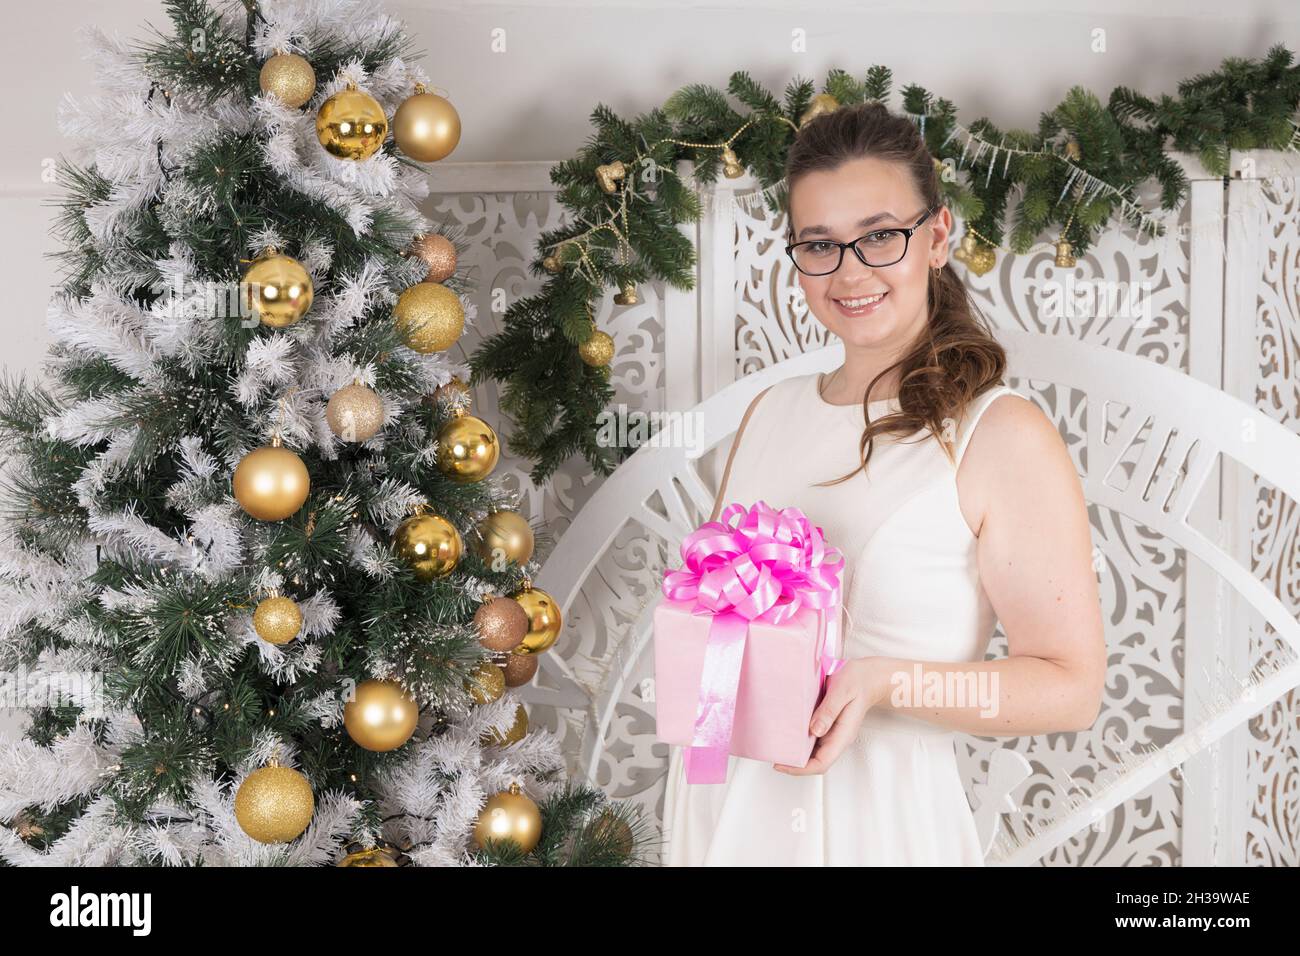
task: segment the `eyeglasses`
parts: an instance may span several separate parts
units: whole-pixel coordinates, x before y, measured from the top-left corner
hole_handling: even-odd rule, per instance
[[[786,252],[798,270],[806,275],[821,276],[833,273],[841,266],[845,249],[851,247],[859,260],[868,267],[877,268],[892,265],[904,258],[912,236],[938,207],[930,207],[912,227],[876,230],[851,242],[839,242],[827,239],[810,240],[786,245]]]

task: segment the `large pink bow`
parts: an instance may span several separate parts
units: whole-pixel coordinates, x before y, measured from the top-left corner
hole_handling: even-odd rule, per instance
[[[819,611],[820,633],[819,667],[822,684],[843,663],[829,651],[836,646],[837,616],[825,612],[840,605],[843,556],[825,543],[821,527],[815,527],[798,508],[775,509],[760,500],[749,509],[736,502],[725,507],[718,521],[707,522],[681,542],[683,569],[665,572],[662,588],[667,599],[694,603],[693,614],[713,615],[706,647],[692,742],[684,757],[688,783],[724,783],[742,660],[749,622],[759,620],[779,625],[805,607]]]

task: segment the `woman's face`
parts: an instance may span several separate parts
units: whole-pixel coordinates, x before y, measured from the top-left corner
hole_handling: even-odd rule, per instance
[[[930,216],[910,240],[903,260],[877,269],[864,265],[850,249],[846,249],[839,269],[827,276],[797,274],[811,312],[848,346],[900,349],[915,339],[926,323],[929,269],[946,262],[951,215],[945,206]],[[903,165],[868,157],[846,162],[837,168],[802,174],[792,189],[789,203],[793,242],[815,239],[832,239],[848,243],[876,229],[913,226],[927,210]]]

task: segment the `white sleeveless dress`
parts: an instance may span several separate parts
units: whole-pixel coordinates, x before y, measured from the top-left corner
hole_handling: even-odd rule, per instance
[[[865,423],[860,404],[834,406],[820,396],[818,373],[779,381],[760,398],[738,440],[722,503],[765,501],[773,507],[799,507],[844,555],[844,657],[880,656],[935,661],[983,661],[996,618],[978,577],[975,538],[960,511],[955,468],[927,430],[906,438],[877,437],[868,471],[837,485],[814,488],[814,482],[841,477],[856,468]],[[983,856],[957,764],[954,732],[887,708],[888,700],[868,712],[857,740],[822,774],[794,776],[775,771],[770,763],[730,756],[725,784],[686,784],[680,746],[671,746],[664,810],[665,864],[670,865],[983,865]],[[1000,396],[1017,392],[997,385],[973,400],[954,430],[958,464],[981,414]],[[899,407],[896,397],[870,403],[873,420]]]

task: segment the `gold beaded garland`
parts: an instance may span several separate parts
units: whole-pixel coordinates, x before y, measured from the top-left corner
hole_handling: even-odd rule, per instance
[[[250,315],[257,315],[262,324],[275,328],[287,327],[299,321],[310,309],[313,299],[313,287],[310,277],[304,268],[292,258],[270,250],[252,262],[243,277],[244,304]]]
[[[389,128],[382,106],[372,96],[351,86],[330,96],[321,106],[316,117],[316,129],[319,142],[331,155],[342,159],[361,160],[369,157],[381,147]]]
[[[234,811],[239,826],[251,838],[265,844],[282,843],[295,839],[308,827],[314,812],[314,796],[309,782],[303,774],[291,768],[279,766],[273,763],[248,774],[238,789],[234,803]]]
[[[296,109],[307,103],[315,93],[316,79],[312,65],[303,57],[297,54],[278,52],[264,63],[259,74],[259,85],[262,92],[272,95],[287,107]]]
[[[447,421],[439,430],[436,463],[440,471],[455,482],[466,483],[482,480],[492,471],[499,459],[500,452],[499,441],[493,429],[482,419],[461,412]]]
[[[445,518],[434,514],[420,513],[408,518],[399,525],[394,537],[394,551],[413,571],[417,579],[426,582],[448,574],[456,567],[462,552],[462,544],[460,536],[454,525]]]
[[[428,92],[422,84],[417,84],[414,94],[400,104],[393,118],[394,139],[399,149],[408,156],[418,161],[429,162],[441,160],[451,153],[459,142],[461,127],[459,115],[448,99]]]
[[[538,806],[522,791],[517,783],[512,783],[508,791],[498,793],[489,798],[479,815],[474,831],[474,841],[480,849],[485,847],[490,839],[514,842],[522,853],[531,852],[540,840],[542,829],[542,821]]]
[[[331,396],[326,409],[326,418],[333,433],[347,442],[364,442],[377,434],[383,424],[384,414],[383,402],[375,392],[363,384],[357,382],[341,388]]]
[[[306,467],[299,456],[280,445],[278,439],[271,445],[256,449],[245,456],[236,468],[232,480],[233,494],[243,510],[254,518],[263,521],[278,521],[295,514],[305,502],[310,490],[310,480]]]
[[[297,637],[302,628],[303,618],[299,605],[289,597],[276,595],[264,599],[258,603],[254,611],[253,620],[254,629],[260,638],[272,644],[283,645]]]
[[[434,282],[422,282],[403,290],[394,309],[394,317],[404,342],[408,347],[423,354],[446,350],[456,343],[464,329],[465,313],[459,296],[447,286]]]
[[[354,742],[365,749],[374,752],[387,752],[402,746],[413,734],[418,724],[419,710],[417,703],[405,693],[398,683],[388,680],[368,679],[357,684],[353,698],[345,703],[343,713],[345,729]]]

